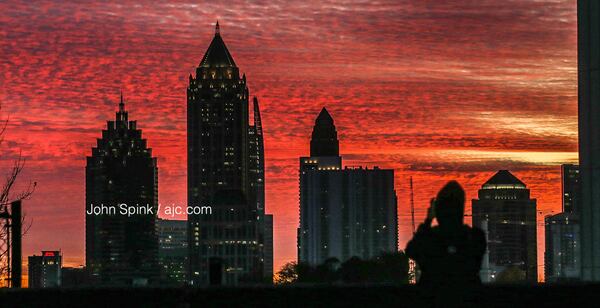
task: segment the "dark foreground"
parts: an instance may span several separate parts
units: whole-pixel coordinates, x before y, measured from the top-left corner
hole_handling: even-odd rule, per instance
[[[414,286],[314,286],[235,288],[218,288],[196,289],[192,288],[164,289],[139,288],[135,289],[50,289],[40,290],[24,289],[18,290],[0,289],[0,307],[161,307],[340,307],[360,306],[365,307],[455,307],[516,307],[527,306],[532,307],[598,306],[600,302],[600,285],[556,286],[503,286],[470,288],[436,289]]]

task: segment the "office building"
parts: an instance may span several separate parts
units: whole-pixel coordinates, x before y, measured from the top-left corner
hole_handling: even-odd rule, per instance
[[[550,215],[545,218],[545,261],[544,263],[545,283],[576,281],[580,279],[581,271],[581,259],[580,232],[579,217],[572,213],[565,212],[554,215]]]
[[[596,0],[577,0],[578,14],[578,109],[579,131],[579,160],[581,179],[581,202],[580,221],[582,264],[582,281],[600,281],[600,137],[600,85],[600,35],[598,35],[598,23],[600,23],[600,2]]]
[[[240,72],[223,40],[218,22],[214,37],[198,66],[193,77],[190,73],[187,92],[188,154],[188,205],[193,206],[211,206],[211,214],[193,214],[188,216],[189,272],[191,285],[198,286],[213,284],[234,285],[264,281],[265,276],[273,271],[264,266],[273,260],[266,260],[265,252],[273,248],[265,248],[265,239],[272,235],[272,230],[266,230],[264,192],[264,152],[262,123],[257,98],[253,99],[253,124],[249,120],[249,93],[245,75],[240,77]]]
[[[61,286],[61,277],[62,257],[59,251],[42,251],[41,256],[34,255],[28,257],[28,282],[29,288],[55,288]]]
[[[300,157],[300,225],[298,229],[298,258],[299,262],[315,265],[323,263],[326,259],[335,258],[342,262],[354,257],[370,259],[384,253],[397,251],[397,202],[394,187],[394,171],[376,168],[348,167],[342,168],[342,159],[339,153],[339,143],[334,122],[327,110],[323,108],[316,120],[310,144],[310,157]]]
[[[566,164],[561,166],[562,183],[561,187],[562,197],[562,206],[563,212],[553,215],[549,215],[545,217],[545,253],[544,264],[545,282],[550,283],[556,282],[575,281],[581,279],[581,245],[580,222],[579,210],[581,209],[580,202],[580,196],[581,194],[579,166],[570,164]]]
[[[487,268],[482,268],[489,277],[482,277],[483,281],[497,281],[509,276],[514,280],[509,282],[523,282],[536,283],[538,279],[537,274],[537,243],[536,212],[537,200],[530,198],[530,191],[524,183],[507,170],[500,170],[486,182],[482,186],[478,193],[478,199],[472,199],[473,226],[479,227],[486,232],[488,243],[488,252],[484,257]]]
[[[115,121],[107,121],[107,129],[102,131],[102,138],[97,140],[97,146],[92,149],[92,156],[87,157],[86,174],[86,267],[90,275],[90,284],[106,286],[141,286],[155,283],[159,277],[158,254],[158,239],[156,233],[156,224],[158,204],[158,171],[156,158],[152,157],[152,150],[148,148],[146,139],[142,139],[142,131],[138,129],[136,121],[129,121],[122,95]]]

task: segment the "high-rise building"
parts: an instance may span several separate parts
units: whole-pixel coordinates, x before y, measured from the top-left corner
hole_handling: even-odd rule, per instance
[[[310,144],[310,157],[300,157],[300,225],[298,229],[298,261],[314,265],[323,263],[326,259],[335,258],[342,262],[354,257],[369,259],[387,252],[397,252],[397,202],[394,187],[394,171],[376,168],[342,168],[342,159],[339,155],[339,143],[334,122],[327,110],[323,108],[316,120]]]
[[[580,234],[579,217],[573,213],[564,212],[554,215],[550,215],[545,218],[545,257],[544,266],[545,282],[548,283],[556,282],[575,281],[579,279],[581,274],[580,253]]]
[[[102,138],[97,140],[97,146],[92,149],[92,156],[87,157],[86,174],[86,267],[90,274],[90,281],[94,284],[114,286],[137,285],[146,285],[157,281],[159,275],[158,258],[158,242],[155,223],[157,218],[158,200],[158,171],[156,158],[152,157],[152,152],[137,125],[136,121],[129,121],[122,95],[115,121],[107,121],[107,129],[102,131]]]
[[[42,251],[41,256],[34,255],[28,257],[28,282],[29,288],[42,288],[61,287],[61,275],[62,257],[59,251]]]
[[[538,281],[537,272],[537,256],[536,199],[530,199],[530,191],[524,183],[507,170],[500,170],[486,182],[482,186],[478,193],[478,199],[472,199],[472,205],[473,225],[479,227],[487,233],[488,247],[485,263],[490,267],[483,269],[489,277],[482,277],[483,281],[492,281],[502,280],[506,277],[517,280],[534,283]]]
[[[176,220],[158,219],[157,224],[159,247],[159,263],[161,270],[161,285],[171,284],[172,285],[182,285],[187,283],[187,266],[188,254],[187,231],[187,221],[183,220]]]
[[[581,177],[581,209],[580,213],[582,265],[582,280],[587,281],[600,281],[600,137],[600,85],[600,35],[598,35],[598,24],[600,20],[600,2],[595,0],[578,0],[578,110],[579,132],[579,161]]]
[[[221,36],[218,22],[214,37],[196,70],[195,77],[190,74],[187,92],[188,136],[188,203],[192,206],[211,206],[212,214],[188,215],[190,280],[193,285],[222,284],[233,285],[243,282],[262,281],[272,270],[266,269],[264,264],[272,261],[265,261],[265,234],[273,231],[265,229],[264,178],[264,156],[263,133],[258,104],[258,100],[254,97],[254,125],[249,125],[249,93],[244,74],[241,78],[238,69]]]
[[[264,144],[261,115],[258,100],[255,96],[253,99],[253,117],[254,121],[253,125],[249,126],[248,134],[249,152],[248,150],[249,160],[249,182],[250,188],[248,193],[250,206],[257,208],[258,229],[262,230],[259,234],[259,242],[262,246],[263,275],[266,281],[272,281],[273,275],[273,216],[265,213],[265,167]]]
[[[565,164],[561,166],[562,183],[561,187],[562,195],[562,204],[563,212],[555,215],[549,215],[545,217],[545,256],[544,260],[545,278],[545,282],[560,282],[578,280],[581,275],[581,243],[579,210],[581,209],[580,202],[580,177],[578,165]]]
[[[568,213],[578,213],[580,210],[580,200],[581,192],[580,173],[578,165],[568,164],[562,164],[561,167],[561,181],[562,203],[562,211]]]

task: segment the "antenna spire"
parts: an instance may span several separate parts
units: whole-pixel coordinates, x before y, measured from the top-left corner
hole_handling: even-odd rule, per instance
[[[119,111],[122,112],[124,111],[124,105],[123,92],[121,88],[120,95],[120,100],[119,107]]]
[[[220,35],[220,30],[219,21],[217,20],[215,28],[215,35]]]
[[[413,178],[414,177],[410,176],[410,198],[411,218],[411,222],[413,235],[414,235],[416,231],[415,226],[415,218],[414,213],[415,215],[414,204],[414,197],[413,182]]]

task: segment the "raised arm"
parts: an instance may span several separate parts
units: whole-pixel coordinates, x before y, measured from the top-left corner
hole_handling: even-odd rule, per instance
[[[405,250],[406,255],[410,258],[417,260],[424,250],[429,241],[428,236],[431,230],[431,226],[432,222],[435,217],[435,199],[431,199],[430,203],[430,207],[428,209],[428,213],[423,223],[420,224],[416,232],[413,236],[413,238],[409,241]]]

